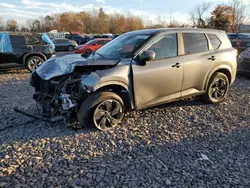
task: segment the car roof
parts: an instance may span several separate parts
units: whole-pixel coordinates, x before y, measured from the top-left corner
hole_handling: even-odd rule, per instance
[[[159,28],[155,29],[150,29],[138,30],[130,32],[127,33],[134,34],[145,34],[152,35],[168,31],[181,32],[179,31],[183,32],[187,31],[191,32],[189,31],[200,32],[221,32],[221,30],[210,29],[194,28]]]

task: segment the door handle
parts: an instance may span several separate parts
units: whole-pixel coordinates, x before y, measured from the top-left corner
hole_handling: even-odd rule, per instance
[[[208,58],[208,60],[212,60],[212,61],[216,60],[215,56],[210,56],[212,57]]]
[[[171,66],[174,68],[176,68],[174,67],[179,68],[181,65],[179,63],[175,63],[177,64]]]

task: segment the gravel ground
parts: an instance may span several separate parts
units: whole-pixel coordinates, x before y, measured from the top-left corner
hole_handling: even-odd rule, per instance
[[[87,128],[76,131],[62,124],[53,125],[39,121],[33,122],[28,118],[13,112],[12,108],[17,105],[34,113],[34,103],[31,98],[33,90],[28,83],[29,74],[25,71],[14,71],[0,75],[0,187],[75,187],[162,187],[217,187],[221,188],[238,187],[250,187],[250,83],[250,79],[243,77],[239,77],[231,89],[227,101],[217,105],[207,105],[197,100],[192,99],[173,103],[146,110],[128,113],[121,126],[111,131],[101,132],[91,128]]]

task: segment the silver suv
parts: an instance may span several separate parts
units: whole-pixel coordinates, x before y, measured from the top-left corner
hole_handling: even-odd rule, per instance
[[[63,119],[69,122],[78,122],[82,125],[94,124],[99,130],[106,130],[114,127],[119,124],[122,120],[126,111],[133,110],[138,110],[174,101],[193,96],[200,95],[203,100],[208,103],[218,103],[225,99],[230,85],[235,81],[237,66],[236,60],[237,52],[232,46],[225,32],[223,31],[203,29],[170,29],[155,29],[135,31],[123,34],[105,45],[88,57],[84,57],[78,54],[73,54],[51,59],[46,62],[35,71],[32,75],[31,84],[35,89],[34,99],[38,102],[43,110],[43,120],[54,122]],[[37,118],[42,117],[33,116]]]

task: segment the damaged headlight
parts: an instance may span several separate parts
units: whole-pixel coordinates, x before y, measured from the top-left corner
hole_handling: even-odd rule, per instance
[[[74,107],[76,105],[74,104],[73,104],[70,98],[69,99],[70,95],[64,94],[63,94],[60,96],[62,108],[65,112],[66,111]]]
[[[88,75],[85,75],[81,77],[81,83],[84,89],[87,89],[85,90],[89,93],[93,92],[93,89],[97,84],[100,80],[99,76],[94,72]]]

